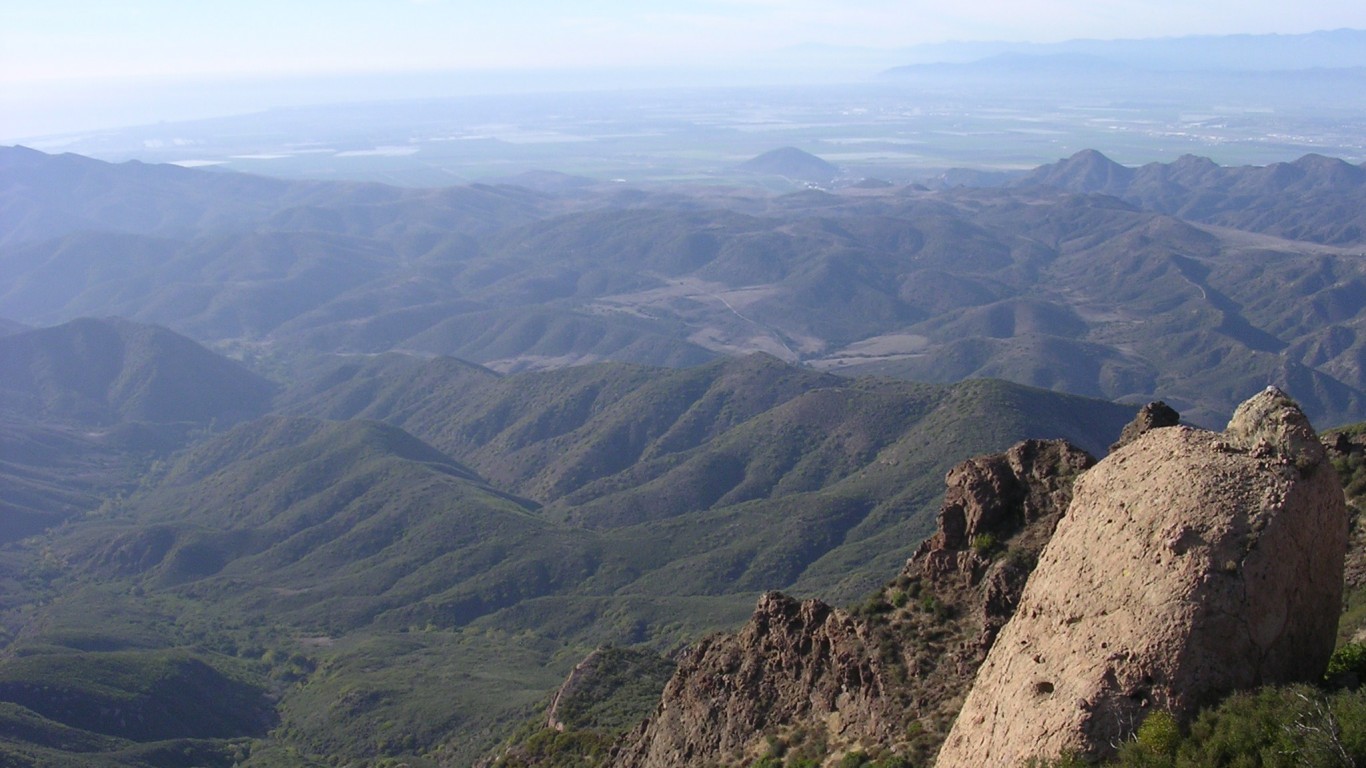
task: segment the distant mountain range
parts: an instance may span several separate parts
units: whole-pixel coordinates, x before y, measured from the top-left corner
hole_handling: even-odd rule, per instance
[[[1320,69],[1366,68],[1366,30],[1338,29],[1299,34],[1196,35],[1176,37],[1108,40],[1080,39],[1051,43],[984,42],[957,42],[921,45],[902,51],[908,66],[887,71],[888,75],[908,74],[920,66],[967,64],[1029,66],[1062,66],[1074,71],[1080,66],[1158,71],[1286,71]]]
[[[931,529],[947,469],[966,457],[1001,450],[1022,438],[1065,438],[1100,456],[1142,399],[1168,398],[1195,421],[1216,422],[1247,393],[1276,382],[1329,425],[1366,416],[1366,304],[1361,167],[1315,156],[1262,168],[1223,168],[1195,158],[1132,169],[1088,151],[996,186],[942,189],[869,183],[775,195],[746,189],[640,189],[549,180],[537,190],[502,184],[415,191],[365,184],[296,183],[14,150],[0,151],[0,398],[0,763],[134,766],[406,761],[413,765],[472,764],[527,718],[577,661],[604,642],[669,651],[712,630],[739,625],[761,591],[778,588],[850,602],[887,582]],[[816,164],[813,157],[785,150],[759,164],[764,175]]]
[[[1167,398],[1198,423],[1219,424],[1245,392],[1274,382],[1292,392],[1319,423],[1342,423],[1366,416],[1361,260],[1366,189],[1364,168],[1317,155],[1263,167],[1221,167],[1199,157],[1127,169],[1090,150],[990,189],[866,186],[778,195],[717,189],[644,191],[608,186],[539,191],[504,185],[408,191],[379,185],[302,183],[135,164],[120,165],[9,148],[1,153],[0,316],[34,326],[110,314],[165,325],[276,374],[307,370],[318,354],[402,351],[460,357],[504,372],[612,360],[688,366],[722,355],[764,352],[825,371],[878,372],[943,383],[984,375],[1090,396],[1131,401]],[[818,158],[786,149],[754,162],[796,174],[783,157],[816,168]]]

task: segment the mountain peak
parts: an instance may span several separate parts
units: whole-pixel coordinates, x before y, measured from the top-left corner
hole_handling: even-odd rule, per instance
[[[273,385],[239,365],[167,329],[116,318],[97,319],[81,318],[59,326],[24,331],[0,338],[0,409],[81,424],[109,424],[123,421],[174,422],[236,421],[263,411],[273,393]]]
[[[1095,149],[1084,149],[1054,164],[1042,166],[1018,182],[1015,186],[1049,186],[1079,193],[1119,194],[1133,178],[1134,170],[1121,165]]]
[[[740,165],[742,170],[765,174],[778,175],[805,181],[818,182],[827,182],[839,175],[839,168],[810,153],[795,147],[788,146],[765,152]]]
[[[1288,164],[1306,173],[1306,177],[1312,177],[1316,182],[1338,186],[1358,186],[1366,183],[1366,170],[1338,158],[1334,158],[1311,152]]]

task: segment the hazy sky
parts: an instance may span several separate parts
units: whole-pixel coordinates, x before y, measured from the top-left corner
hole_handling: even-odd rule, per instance
[[[1042,42],[1081,37],[1117,38],[1213,33],[1293,33],[1344,27],[1366,28],[1366,2],[1356,0],[943,0],[512,0],[3,0],[0,4],[0,82],[17,83],[58,79],[217,73],[304,73],[371,70],[527,68],[700,64],[806,43],[891,47],[946,40],[1025,40]]]
[[[917,43],[980,40],[1048,42],[1079,38],[1104,39],[1232,33],[1296,33],[1343,28],[1366,29],[1366,0],[977,0],[389,0],[0,0],[0,140],[256,111],[276,106],[483,92],[522,82],[510,90],[656,86],[681,83],[732,84],[860,78],[904,62],[894,51]],[[818,59],[772,55],[789,47],[810,43],[866,49]],[[353,78],[350,73],[449,72],[436,91],[415,79]],[[803,62],[818,68],[799,72]]]

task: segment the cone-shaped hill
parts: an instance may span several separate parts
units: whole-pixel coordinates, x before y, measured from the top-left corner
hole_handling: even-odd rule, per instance
[[[163,328],[116,319],[80,319],[59,326],[0,336],[0,412],[20,418],[93,425],[138,421],[159,423],[220,421],[229,423],[264,412],[273,393],[273,385],[237,364]]]
[[[839,169],[830,163],[806,151],[793,147],[784,147],[763,153],[739,165],[741,170],[753,173],[782,176],[793,179],[821,183],[830,181],[839,175]]]

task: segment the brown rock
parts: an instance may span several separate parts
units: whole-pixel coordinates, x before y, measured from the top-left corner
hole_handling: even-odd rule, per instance
[[[1366,586],[1366,525],[1361,524],[1361,512],[1366,496],[1361,487],[1349,487],[1354,485],[1341,475],[1354,476],[1366,463],[1366,433],[1358,432],[1338,431],[1322,437],[1322,442],[1329,458],[1339,470],[1341,480],[1348,484],[1347,493],[1348,515],[1354,522],[1350,527],[1350,537],[1347,556],[1344,566],[1344,587],[1347,592]],[[1349,630],[1354,633],[1352,639],[1357,642],[1366,641],[1366,630],[1359,624],[1355,627],[1339,627],[1340,631]]]
[[[744,762],[744,756],[762,747],[764,729],[770,725],[808,721],[822,722],[833,741],[887,737],[882,694],[885,684],[878,661],[869,653],[865,627],[844,612],[815,600],[800,602],[774,591],[761,597],[749,623],[737,635],[706,638],[689,651],[666,688],[654,715],[625,740],[612,765],[634,768]]]
[[[1198,704],[1239,688],[1318,678],[1333,647],[1340,606],[1347,517],[1336,474],[1297,407],[1277,391],[1268,390],[1241,406],[1224,435],[1180,427],[1148,431],[1097,465],[1077,481],[1071,506],[1041,555],[1013,618],[1005,625],[984,662],[936,764],[940,766],[1015,766],[1031,757],[1070,753],[1102,758],[1131,735],[1147,713],[1160,707],[1187,718]]]
[[[1227,426],[1224,436],[1230,443],[1259,455],[1276,455],[1286,458],[1302,468],[1307,468],[1322,462],[1325,457],[1325,450],[1306,417],[1289,397],[1273,386],[1240,405]]]
[[[922,545],[916,557],[935,550],[967,550],[975,537],[985,534],[1000,538],[1011,534],[1028,523],[1054,512],[1061,513],[1065,508],[1075,476],[1096,462],[1090,455],[1061,440],[1025,440],[1003,453],[976,457],[957,464],[947,473],[945,498],[938,517],[938,532]]]
[[[773,592],[762,597],[751,620],[738,635],[710,637],[688,651],[650,720],[624,739],[613,764],[621,767],[680,768],[696,765],[747,765],[762,755],[769,735],[819,732],[833,752],[875,746],[927,758],[938,746],[991,642],[1013,611],[1038,552],[1069,504],[1073,480],[1096,460],[1063,441],[1024,441],[1004,453],[972,458],[949,470],[939,530],[907,563],[902,573],[869,602],[877,607],[856,616],[815,601],[798,602]],[[973,547],[973,538],[988,535],[994,545]]]
[[[1026,440],[1001,453],[975,457],[953,467],[946,475],[946,493],[938,518],[938,532],[923,543],[906,567],[909,573],[923,575],[935,583],[954,605],[978,613],[981,624],[975,651],[984,655],[1001,626],[1010,618],[1038,553],[1071,502],[1074,480],[1097,461],[1084,451],[1062,440]],[[1010,538],[1014,557],[995,562],[987,544],[1003,544]],[[974,669],[981,658],[962,660]]]
[[[1110,446],[1110,453],[1130,443],[1143,434],[1154,429],[1178,426],[1180,419],[1179,413],[1161,401],[1155,401],[1142,407],[1134,420],[1124,427],[1118,440]]]

